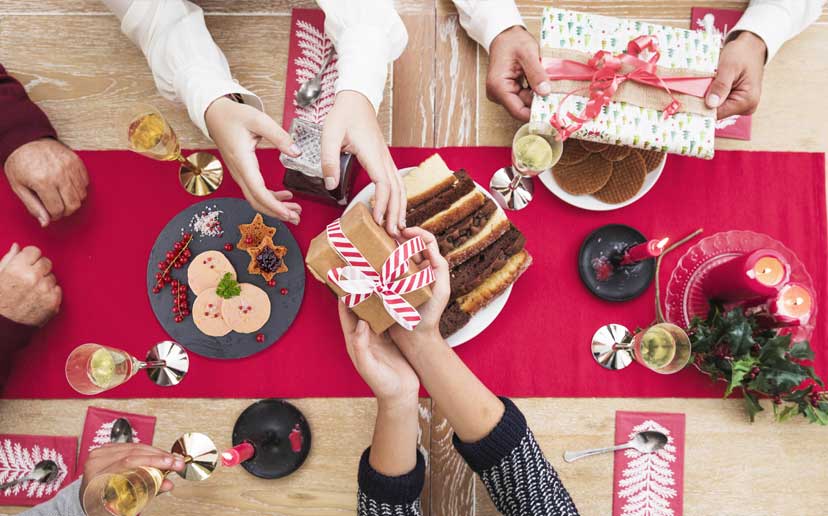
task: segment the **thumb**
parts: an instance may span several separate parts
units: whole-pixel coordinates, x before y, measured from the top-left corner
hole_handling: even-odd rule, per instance
[[[15,241],[12,245],[9,250],[0,260],[0,271],[7,267],[14,257],[19,253],[20,249],[19,245]]]
[[[301,150],[293,141],[290,135],[283,129],[269,116],[262,112],[258,112],[256,117],[253,119],[251,128],[253,132],[261,136],[275,145],[280,151],[293,157],[297,157],[301,154]]]
[[[528,83],[534,92],[542,96],[549,95],[553,89],[548,81],[548,77],[543,67],[541,62],[537,45],[533,45],[528,47],[519,55],[518,59]]]
[[[33,216],[37,219],[41,226],[41,227],[45,227],[49,224],[50,216],[42,202],[34,193],[24,186],[19,186],[14,188],[15,192],[29,212]]]
[[[734,81],[736,77],[736,70],[734,66],[724,65],[718,69],[715,77],[710,86],[705,99],[706,105],[710,108],[716,108],[720,106],[729,95]]]
[[[336,121],[329,118],[330,123],[325,123],[323,127],[321,142],[321,163],[325,186],[326,189],[331,190],[335,188],[339,184],[340,176],[340,155],[343,141],[345,137],[345,128]]]

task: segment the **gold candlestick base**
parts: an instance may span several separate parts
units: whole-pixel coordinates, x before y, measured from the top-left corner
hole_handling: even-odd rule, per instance
[[[216,191],[222,183],[223,177],[223,167],[220,161],[214,156],[207,152],[196,152],[181,160],[181,166],[179,170],[179,179],[182,186],[190,194],[201,197],[209,195]]]
[[[217,467],[219,459],[219,453],[213,441],[206,435],[199,433],[186,433],[179,438],[174,444],[171,450],[172,453],[180,455],[186,458],[186,465],[184,471],[177,474],[187,480],[198,481],[207,479]]]

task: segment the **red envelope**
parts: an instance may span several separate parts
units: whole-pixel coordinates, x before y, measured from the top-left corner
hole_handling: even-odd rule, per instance
[[[292,10],[287,73],[285,81],[285,88],[283,118],[283,128],[288,131],[295,116],[307,121],[321,124],[333,105],[335,96],[334,84],[339,75],[336,66],[337,58],[334,54],[322,78],[322,91],[318,100],[309,107],[301,108],[295,103],[295,93],[302,83],[316,75],[320,70],[328,54],[334,51],[333,44],[324,31],[325,14],[319,9],[297,9]]]
[[[0,506],[34,506],[50,499],[59,491],[75,479],[77,444],[77,437],[20,435],[4,434],[0,436],[0,484],[8,482],[26,475],[42,460],[53,460],[58,466],[58,473],[51,482],[45,483],[27,481],[0,492]]]
[[[94,407],[88,407],[86,418],[82,435],[78,461],[78,472],[82,471],[83,467],[90,452],[110,442],[110,437],[112,426],[117,419],[122,417],[128,420],[133,429],[133,442],[151,445],[153,440],[156,417],[134,414]]]
[[[652,430],[659,431],[668,436],[668,443],[661,450],[648,454],[642,454],[632,449],[616,452],[614,464],[613,497],[613,516],[681,516],[683,512],[683,487],[685,420],[685,414],[634,412],[617,411],[616,416],[616,426],[615,443],[627,443],[636,432]]]
[[[725,37],[742,16],[743,10],[714,9],[694,6],[691,10],[691,29],[707,30],[708,20],[712,22],[712,27]],[[721,120],[716,121],[715,137],[745,140],[751,140],[752,115],[735,115]]]

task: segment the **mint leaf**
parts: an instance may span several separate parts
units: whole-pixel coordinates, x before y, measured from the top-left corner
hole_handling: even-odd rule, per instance
[[[216,288],[216,292],[218,296],[224,299],[229,299],[238,296],[241,291],[239,284],[233,277],[231,273],[226,273],[223,277]]]

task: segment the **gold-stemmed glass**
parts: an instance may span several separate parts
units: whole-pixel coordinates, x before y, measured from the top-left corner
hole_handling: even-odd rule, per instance
[[[689,363],[691,356],[691,343],[685,331],[672,323],[660,322],[638,332],[634,335],[625,327],[619,324],[611,324],[603,326],[594,334],[592,341],[592,357],[604,368],[614,370],[624,369],[634,361],[657,373],[670,374],[678,372]]]
[[[146,361],[141,361],[122,350],[92,343],[83,344],[72,351],[66,361],[65,370],[67,381],[74,390],[85,395],[94,395],[114,388],[128,381],[140,370],[146,370],[151,381],[161,386],[172,386],[181,382],[189,369],[189,358],[183,347],[172,341],[162,341],[148,351]]]
[[[531,201],[533,197],[534,186],[531,178],[551,169],[560,159],[563,147],[562,142],[555,139],[557,134],[552,126],[545,126],[542,131],[526,123],[515,134],[512,144],[512,165],[500,169],[495,172],[490,181],[490,192],[495,199],[502,208],[515,211],[525,208]]]
[[[121,472],[100,474],[91,480],[82,494],[84,511],[87,516],[138,516],[157,495],[163,482],[171,472],[151,467],[139,467]],[[187,433],[180,437],[172,446],[172,453],[183,456],[186,464],[185,470],[177,474],[186,480],[201,481],[209,477],[218,465],[218,449],[208,436],[198,433]]]
[[[223,168],[221,162],[209,152],[195,152],[185,158],[181,152],[179,140],[172,127],[158,109],[151,105],[138,103],[130,107],[125,114],[127,128],[124,134],[129,149],[152,159],[163,161],[177,160],[180,164],[179,173],[179,181],[185,190],[194,196],[206,196],[216,191],[221,184],[223,177]]]

